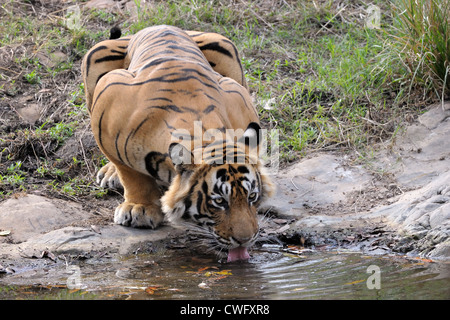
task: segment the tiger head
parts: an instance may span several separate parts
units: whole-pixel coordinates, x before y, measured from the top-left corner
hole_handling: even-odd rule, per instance
[[[161,199],[162,209],[170,223],[186,226],[202,236],[202,240],[208,244],[211,250],[222,252],[228,249],[228,261],[249,258],[247,248],[253,245],[257,238],[259,231],[257,212],[263,201],[271,197],[275,191],[275,187],[264,170],[263,166],[252,151],[244,137],[256,136],[259,125],[248,127],[241,140],[231,145],[226,142],[214,144],[196,151],[202,154],[201,163],[196,163],[194,154],[178,143],[172,143],[169,149],[169,154],[175,165],[177,174],[174,178],[168,190]],[[223,147],[219,152],[217,146]]]

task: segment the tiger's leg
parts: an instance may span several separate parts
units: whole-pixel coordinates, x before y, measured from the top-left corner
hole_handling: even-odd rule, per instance
[[[124,193],[125,201],[116,208],[114,218],[114,222],[125,226],[149,228],[156,228],[162,222],[164,217],[160,205],[160,201],[161,193],[158,186],[152,177],[142,174],[126,166],[118,164],[114,164],[124,189]]]
[[[246,81],[238,50],[233,42],[220,34],[208,32],[186,31],[186,32],[197,44],[214,70],[223,76],[232,78],[248,90],[248,85]]]
[[[87,109],[90,113],[92,106],[92,101],[95,89],[100,79],[109,72],[113,70],[126,68],[127,47],[130,39],[130,36],[115,40],[105,40],[92,47],[85,55],[82,61],[81,68],[86,98]]]

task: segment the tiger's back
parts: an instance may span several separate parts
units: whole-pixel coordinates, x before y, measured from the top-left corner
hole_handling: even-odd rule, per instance
[[[186,129],[193,135],[193,121],[202,121],[203,130],[211,129],[246,128],[249,122],[258,122],[258,117],[252,104],[247,90],[236,82],[215,72],[195,41],[186,33],[177,28],[164,26],[146,28],[130,38],[116,40],[119,44],[119,48],[109,49],[112,55],[94,60],[111,64],[118,64],[123,56],[123,69],[114,69],[107,73],[91,71],[95,66],[85,70],[87,74],[91,73],[96,82],[94,91],[88,79],[86,88],[92,95],[92,103],[88,106],[91,115],[93,132],[102,151],[112,162],[117,161],[144,173],[149,173],[146,167],[145,158],[149,152],[166,153],[174,130]],[[106,46],[100,42],[97,48]],[[127,48],[122,44],[129,42]],[[91,56],[91,61],[96,58]]]

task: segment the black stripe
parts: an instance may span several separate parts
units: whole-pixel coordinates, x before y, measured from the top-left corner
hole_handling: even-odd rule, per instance
[[[262,182],[260,173],[257,171],[256,170],[256,175],[257,177],[259,190],[260,192],[259,199],[263,197],[264,196],[263,193],[263,189],[264,189],[262,185]]]
[[[220,46],[218,42],[212,42],[205,45],[199,47],[201,51],[210,50],[215,51],[223,54],[230,57],[234,57],[233,56],[230,51],[229,51],[223,47]]]
[[[86,60],[86,79],[88,76],[89,72],[91,63],[91,59],[94,54],[99,51],[104,50],[109,48],[106,46],[100,46],[96,48],[89,53]]]
[[[151,43],[148,47],[149,48],[153,48],[161,46],[163,46],[169,43],[175,44],[179,43],[178,42],[174,40],[165,39],[161,39]]]
[[[150,67],[156,66],[167,62],[174,61],[180,61],[180,59],[178,58],[173,57],[171,58],[163,57],[165,58],[159,58],[154,60],[143,67],[142,66],[141,71],[146,69]]]
[[[103,148],[102,137],[102,121],[105,111],[104,109],[100,117],[98,124],[98,131],[99,129],[98,137],[99,143],[102,149],[105,149]]]
[[[159,152],[153,151],[146,155],[145,160],[146,169],[150,174],[152,176],[157,179],[162,181],[162,180],[159,175],[159,168],[160,164],[164,162],[166,158],[164,155]]]
[[[204,194],[208,194],[208,186],[205,180],[204,182],[203,180],[202,189],[204,193]]]
[[[241,96],[242,99],[247,109],[251,109],[247,104],[247,103],[244,97],[241,92],[234,90],[227,90],[224,92],[231,93],[235,93]],[[253,111],[256,115],[256,112],[253,108]]]
[[[204,114],[208,114],[214,110],[216,106],[214,105],[209,105],[206,109],[205,107],[205,111],[204,109],[203,112]]]
[[[249,173],[249,171],[247,167],[245,166],[238,166],[237,170],[239,170],[237,171],[244,174]]]
[[[214,193],[219,195],[222,194],[222,193],[218,185],[219,184],[215,184],[213,188],[213,191]]]
[[[150,106],[146,108],[149,109],[161,109],[169,112],[171,111],[179,113],[183,113],[183,111],[181,109],[174,105],[165,105],[161,106]]]
[[[207,32],[197,32],[197,33],[189,35],[191,38],[196,37],[200,35],[202,35],[206,33]]]
[[[166,101],[172,103],[172,100],[164,97],[159,97],[155,98],[147,99],[147,101],[151,101],[160,100]]]
[[[115,140],[115,144],[116,152],[120,161],[123,163],[124,163],[124,162],[121,156],[118,146],[118,140],[120,135],[120,131],[119,131],[116,136]]]
[[[223,168],[218,170],[217,169],[216,175],[216,179],[218,179],[218,180],[222,178],[224,176],[226,176],[227,172],[227,170]],[[224,179],[223,179],[224,181],[226,180]]]
[[[211,100],[215,101],[215,102],[219,103],[219,101],[213,97],[209,95],[206,93],[204,93],[205,96]]]
[[[168,124],[168,123],[164,118],[164,121],[166,125],[167,128],[171,130],[175,130],[176,128]]]
[[[190,53],[202,59],[200,60],[203,61],[207,62],[204,55],[199,51],[197,46],[196,48],[191,50],[186,47],[181,46],[177,45],[169,45],[168,48],[175,50],[179,50],[184,52],[186,53]]]
[[[216,146],[217,145],[223,144],[222,145],[222,149],[226,148],[225,142],[222,140],[215,140],[214,142],[207,144],[205,149],[211,149],[211,148]],[[214,148],[215,151],[218,148]]]
[[[183,214],[182,218],[184,219],[188,219],[190,218],[189,211],[191,210],[189,210],[192,204],[192,200],[191,202],[190,198],[186,198],[184,201],[185,208],[185,212]]]
[[[240,60],[239,59],[239,54],[237,49],[233,42],[227,39],[225,39],[221,40],[230,44],[234,50],[235,55],[237,64],[239,65],[242,77],[241,80],[242,84],[244,84],[245,80],[245,76],[244,74],[243,67]]]
[[[163,50],[151,54],[151,55],[146,56],[146,52],[142,52],[136,59],[140,61],[141,62],[145,62],[153,59],[158,56],[162,56],[161,55],[166,57],[169,56],[175,56],[175,52],[171,50]],[[146,51],[148,51],[147,49]]]
[[[203,195],[201,191],[199,189],[197,192],[197,211],[199,214],[203,214],[202,213],[201,209],[203,200]]]
[[[187,34],[183,33],[185,32],[182,33],[182,30],[177,28],[176,29],[172,27],[174,29],[167,29],[162,32],[156,36],[163,38],[161,37],[173,36],[179,38],[185,39],[186,40],[190,39]]]
[[[109,55],[111,56],[106,56],[102,58],[95,60],[95,63],[99,63],[108,61],[112,61],[123,60],[124,58],[124,56],[122,55]]]
[[[113,49],[109,50],[113,53],[116,53],[124,56],[126,55],[126,51],[121,51]]]
[[[185,211],[183,215],[184,220],[185,219],[190,218],[189,214],[189,210],[192,204],[191,198],[187,197],[184,202],[185,207]],[[194,191],[194,189],[197,185],[198,184],[198,180],[195,180],[194,184],[191,187],[188,193],[188,195],[192,195]]]
[[[128,156],[127,147],[130,137],[133,135],[134,131],[133,129],[128,135],[125,142],[124,146],[125,158],[126,158],[128,163],[131,165],[131,163]]]
[[[141,122],[134,130],[132,135],[134,136],[136,133],[141,127],[144,123],[150,119],[148,115],[145,120],[144,118],[143,122],[142,120]]]
[[[194,73],[202,77],[203,77],[212,82],[215,83],[215,81],[206,74],[198,71],[198,70],[191,68],[184,68],[180,70],[186,73]]]
[[[101,74],[97,77],[96,84],[97,84],[100,79],[110,71],[107,71]]]

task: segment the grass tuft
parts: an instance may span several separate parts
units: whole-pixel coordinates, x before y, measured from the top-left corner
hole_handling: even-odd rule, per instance
[[[395,42],[393,45],[407,68],[407,74],[410,79],[410,88],[415,85],[419,85],[423,86],[442,100],[450,98],[450,80],[448,76],[450,68],[450,1],[446,0],[442,1],[438,0],[399,0],[397,5],[393,9],[396,17],[394,27],[390,32]]]

